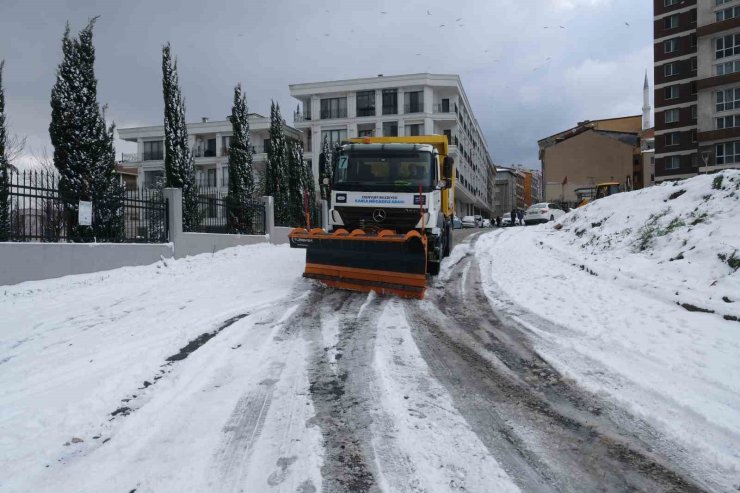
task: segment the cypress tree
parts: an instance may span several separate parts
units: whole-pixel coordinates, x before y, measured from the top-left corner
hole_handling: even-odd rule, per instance
[[[165,182],[167,187],[181,188],[183,199],[183,226],[186,231],[192,231],[198,224],[200,220],[198,201],[198,192],[196,187],[193,157],[189,150],[187,128],[185,120],[185,106],[179,85],[176,60],[172,60],[170,44],[166,43],[162,50],[163,91],[164,103],[165,161]]]
[[[270,143],[268,151],[264,182],[265,195],[270,195],[274,197],[276,224],[285,225],[290,222],[288,201],[289,199],[287,177],[287,167],[286,144],[282,119],[280,113],[279,105],[273,101],[271,106]]]
[[[97,82],[94,72],[95,51],[92,42],[92,32],[97,16],[81,31],[78,38],[71,37],[68,24],[62,40],[63,59],[58,68],[56,81],[51,94],[52,117],[49,129],[51,142],[54,147],[54,165],[60,174],[59,187],[60,198],[65,210],[68,238],[73,241],[89,239],[91,235],[116,241],[123,237],[123,188],[119,185],[115,172],[115,152],[113,146],[113,127],[106,128],[104,115],[97,101]],[[80,200],[93,202],[93,229],[78,225],[78,206]]]
[[[248,111],[245,96],[242,92],[241,86],[239,83],[234,90],[234,98],[231,117],[232,129],[232,135],[229,145],[229,157],[228,162],[229,176],[227,204],[229,204],[228,223],[229,229],[235,233],[252,233],[252,227],[251,202],[255,193],[249,130]]]
[[[303,192],[303,169],[304,165],[302,152],[298,152],[302,143],[292,139],[288,142],[287,157],[288,170],[286,175],[287,179],[287,212],[290,226],[299,226],[305,222]]]
[[[301,186],[302,194],[307,195],[309,212],[312,226],[318,226],[318,208],[317,204],[314,179],[311,165],[304,159],[304,154],[302,142],[296,142],[295,150],[298,162],[301,163]]]
[[[10,164],[8,161],[6,151],[7,137],[4,90],[2,79],[4,64],[4,59],[0,63],[0,241],[8,241],[10,238],[10,212],[9,205],[10,179]]]

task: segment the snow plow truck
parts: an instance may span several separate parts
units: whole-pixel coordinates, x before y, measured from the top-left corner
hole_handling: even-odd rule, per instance
[[[426,289],[427,275],[437,275],[443,258],[449,255],[452,245],[452,221],[454,214],[454,161],[448,154],[448,140],[444,135],[401,137],[374,137],[350,139],[334,149],[331,161],[322,154],[319,159],[320,167],[329,165],[331,178],[323,178],[322,194],[328,201],[328,228],[294,228],[289,235],[290,247],[306,249],[306,264],[303,276],[318,280],[331,287],[364,292],[375,291],[381,294],[392,294],[407,298],[423,298]]]

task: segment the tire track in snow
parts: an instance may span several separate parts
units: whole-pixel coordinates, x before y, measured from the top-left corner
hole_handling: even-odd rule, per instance
[[[330,316],[339,318],[339,331],[335,353],[330,352],[324,345],[320,327],[326,322],[326,313],[317,309],[315,323],[317,329],[312,334],[313,356],[309,376],[311,397],[316,409],[316,415],[313,421],[321,430],[324,441],[324,463],[322,467],[323,489],[325,493],[378,491],[378,476],[372,444],[371,416],[370,409],[375,405],[367,393],[368,379],[372,378],[372,360],[375,320],[379,314],[379,307],[383,301],[372,294],[368,295],[321,289],[325,293],[321,303],[327,306],[332,306],[337,313]],[[334,363],[328,359],[332,353],[335,359]]]
[[[427,303],[408,305],[414,337],[432,371],[453,396],[456,405],[499,461],[523,489],[533,491],[621,491],[634,489],[648,491],[702,491],[700,487],[667,467],[651,454],[622,436],[624,431],[600,417],[599,400],[563,382],[559,374],[537,355],[525,337],[515,329],[503,325],[490,311],[487,300],[480,289],[480,273],[475,258],[464,258],[454,269],[464,269],[473,264],[467,276],[460,274],[450,276],[456,283],[466,277],[468,298],[463,300],[461,286],[449,286],[442,292],[431,292]]]

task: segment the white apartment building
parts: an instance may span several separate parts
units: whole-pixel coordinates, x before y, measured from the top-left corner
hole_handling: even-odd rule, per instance
[[[303,135],[307,159],[312,161],[314,176],[318,177],[318,156],[325,136],[332,145],[348,138],[370,136],[404,136],[446,134],[451,145],[450,154],[455,160],[457,171],[455,196],[457,216],[480,213],[489,217],[493,209],[493,180],[496,170],[487,145],[458,76],[424,73],[396,76],[383,76],[346,80],[293,84],[289,86],[291,95],[301,102],[294,116],[294,125]]]
[[[213,121],[203,118],[201,122],[188,124],[189,144],[194,154],[194,161],[197,181],[200,186],[218,189],[228,190],[228,157],[229,141],[232,134],[232,126],[230,120]],[[136,168],[138,172],[137,187],[152,186],[160,178],[164,176],[164,126],[159,126],[124,128],[117,129],[120,140],[137,143],[137,153],[122,153],[122,162],[129,168]],[[269,145],[270,118],[254,113],[249,113],[250,137],[253,153],[253,167],[256,181],[264,171],[267,157],[266,151]],[[285,137],[301,141],[303,134],[292,127],[284,125]]]

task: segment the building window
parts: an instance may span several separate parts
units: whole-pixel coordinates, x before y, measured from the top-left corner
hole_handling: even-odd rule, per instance
[[[159,170],[157,171],[144,171],[144,186],[148,189],[152,189],[164,184],[164,171]]]
[[[740,61],[732,61],[730,62],[721,63],[716,65],[716,75],[725,75],[740,72]]]
[[[679,3],[679,1],[683,1],[681,0],[664,0],[664,7],[667,7],[675,5]]]
[[[692,120],[696,121],[697,119],[697,105],[693,105],[692,107],[691,105],[691,116]]]
[[[674,123],[679,121],[680,115],[679,109],[672,109],[670,110],[666,110],[664,113],[665,123]]]
[[[735,88],[715,92],[716,102],[716,111],[718,112],[731,110],[740,108],[740,88]]]
[[[668,63],[664,65],[664,76],[667,77],[673,76],[678,74],[678,64],[676,63]]]
[[[357,93],[356,102],[357,100],[357,117],[371,116],[375,116],[375,91],[362,91]]]
[[[368,128],[362,129],[358,128],[358,137],[373,137],[375,132],[375,130],[373,126],[372,128]]]
[[[420,124],[411,124],[405,126],[405,135],[408,136],[417,136],[421,135],[421,131],[422,125]]]
[[[691,141],[692,143],[696,143],[697,141],[697,131],[696,129],[692,129],[691,132]]]
[[[382,106],[383,104],[382,113],[384,115],[393,115],[398,113],[398,108],[397,89],[384,89],[382,92]]]
[[[681,160],[680,156],[670,156],[666,158],[665,159],[665,169],[668,170],[674,170],[679,168]]]
[[[322,131],[322,144],[326,138],[331,149],[336,145],[347,139],[347,129],[340,129],[338,130],[328,130]]]
[[[450,111],[450,101],[448,98],[445,98],[441,99],[441,112],[444,113],[449,113]]]
[[[143,161],[156,160],[163,160],[163,141],[144,141],[143,144]]]
[[[734,0],[715,0],[715,5],[718,6],[728,3]]]
[[[697,86],[696,81],[691,81],[690,86],[690,94],[692,95],[696,95],[697,93]]]
[[[679,88],[678,84],[673,86],[665,87],[664,91],[666,100],[673,99],[675,99],[679,97]]]
[[[716,21],[719,22],[733,18],[740,17],[740,7],[730,7],[716,12]]]
[[[692,57],[690,63],[690,68],[692,72],[696,72],[698,66],[697,57]]]
[[[735,128],[740,126],[740,115],[731,115],[727,116],[716,118],[716,129]]]
[[[394,137],[398,136],[398,122],[383,122],[383,137]]]
[[[715,40],[716,48],[715,56],[718,59],[735,55],[740,54],[740,35],[728,35],[720,37]]]
[[[716,164],[729,164],[740,163],[740,141],[734,141],[732,142],[728,142],[716,145]]]
[[[404,95],[404,113],[418,113],[423,112],[423,91],[414,91],[412,92],[406,92]]]
[[[692,24],[696,24],[697,20],[697,13],[696,9],[694,9],[690,11],[689,19],[689,23]]]
[[[331,98],[321,99],[321,113],[320,118],[323,119],[347,118],[347,97],[342,97],[340,98]]]
[[[208,169],[207,172],[207,186],[210,187],[216,187],[217,185],[217,171],[214,167],[213,169]]]
[[[452,137],[451,130],[443,130],[443,134],[447,137],[448,143],[450,146],[452,143]]]
[[[222,137],[222,145],[221,147],[222,151],[221,155],[224,156],[228,156],[229,154],[229,150],[231,138],[230,136],[226,136]]]
[[[222,172],[222,177],[221,186],[224,187],[228,187],[229,185],[229,170],[228,166],[225,166],[221,168]]]
[[[675,38],[667,40],[664,43],[664,53],[669,53],[674,52],[678,50],[678,38]]]
[[[680,143],[680,132],[674,132],[666,134],[665,135],[665,145],[668,146],[672,146],[679,145]]]
[[[690,48],[695,48],[697,45],[697,38],[696,33],[691,33],[689,36],[689,44]]]
[[[664,18],[664,29],[673,29],[678,27],[679,25],[679,14],[675,14]]]

